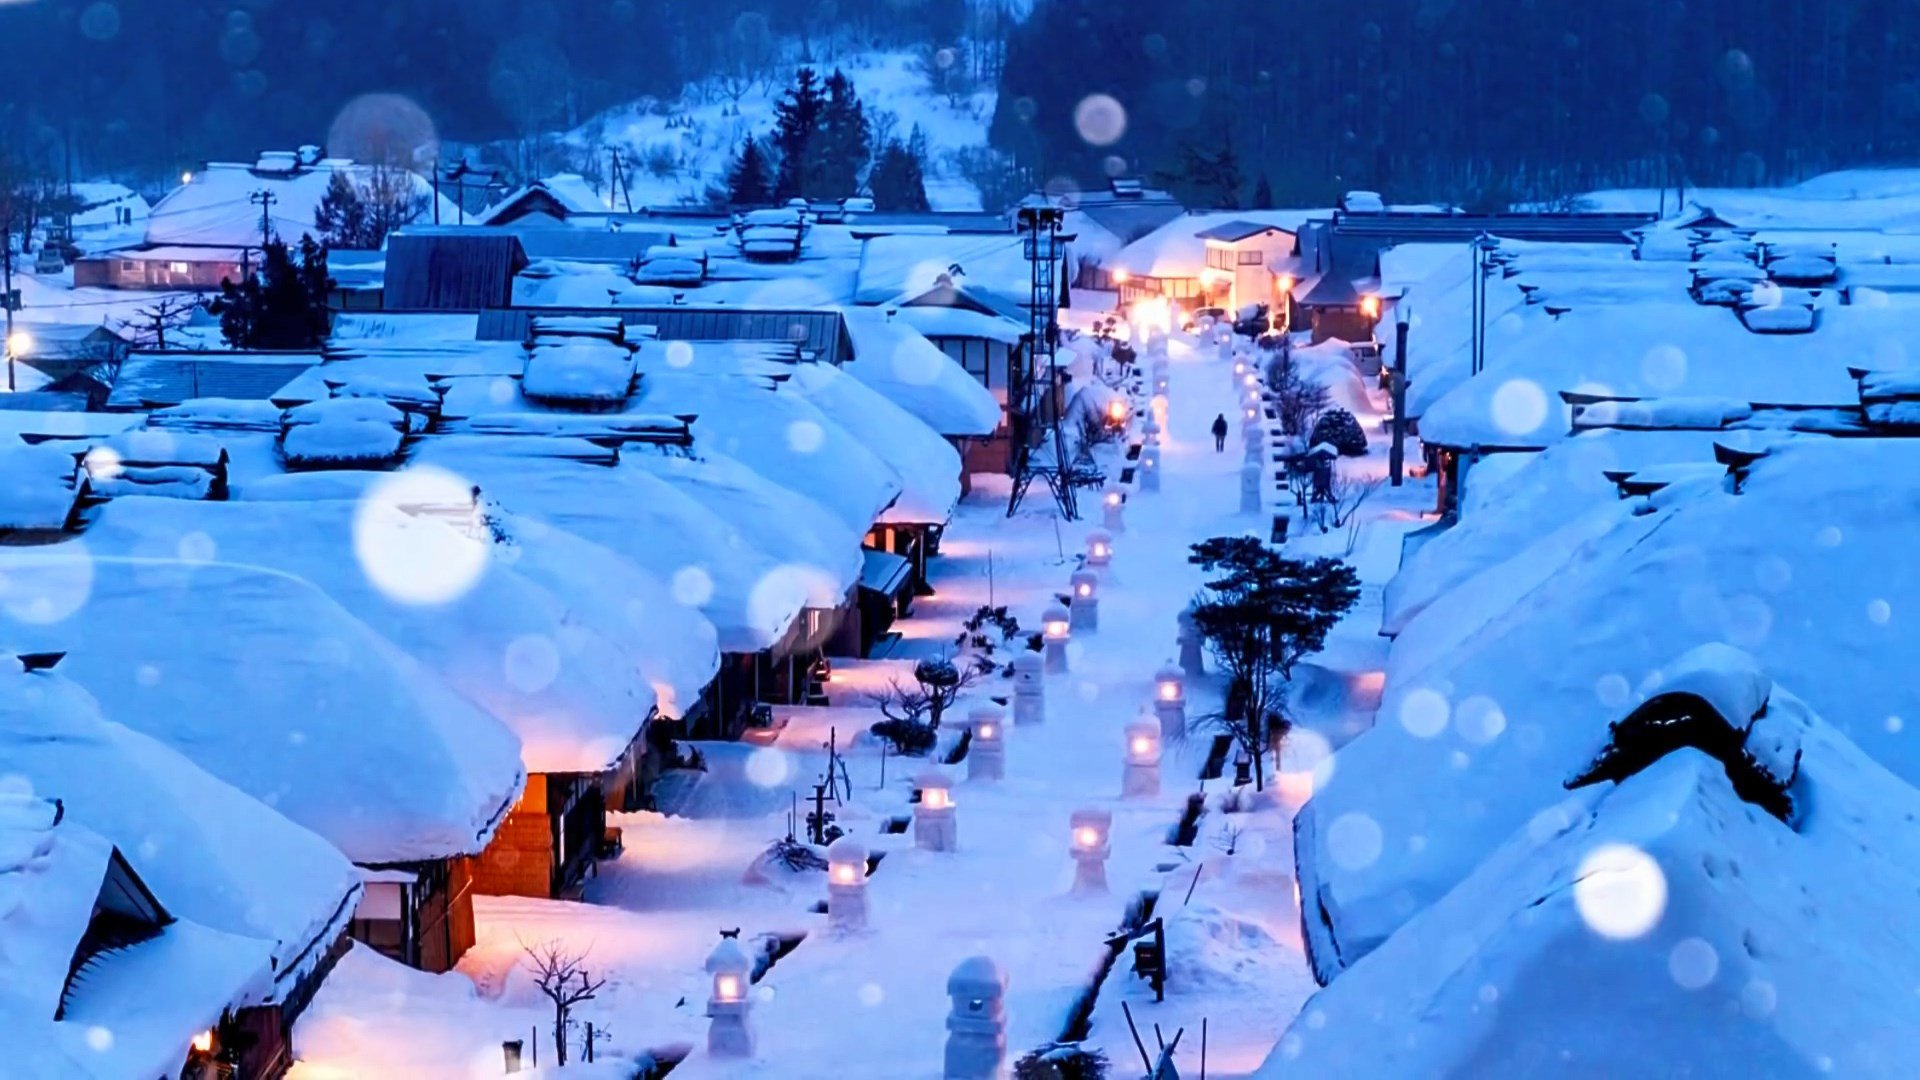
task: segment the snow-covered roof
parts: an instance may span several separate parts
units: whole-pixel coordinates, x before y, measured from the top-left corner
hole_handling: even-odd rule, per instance
[[[43,797],[60,799],[69,812],[126,854],[171,913],[220,931],[270,942],[273,978],[268,1000],[277,1001],[326,957],[330,944],[344,932],[360,887],[358,872],[326,841],[207,772],[172,748],[102,716],[96,703],[76,683],[52,671],[27,672],[16,660],[0,659],[0,753],[11,784]]]
[[[0,622],[6,645],[33,651],[70,650],[60,669],[93,694],[109,716],[178,750],[214,774],[323,836],[356,862],[374,864],[429,860],[480,852],[519,794],[524,776],[514,735],[302,578],[254,566],[212,561],[218,549],[189,534],[159,557],[92,552],[85,541],[0,552],[0,570],[14,586]]]
[[[86,936],[101,903],[141,906],[146,919],[165,920],[168,912],[143,895],[138,901],[116,895],[122,881],[136,891],[144,888],[112,844],[53,801],[11,792],[0,795],[0,962],[0,1027],[19,1041],[9,1052],[10,1066],[31,1077],[81,1076],[110,1077],[173,1075],[183,1061],[188,1040],[219,1021],[229,1009],[254,1003],[266,978],[269,948],[265,941],[218,932],[181,918],[168,921],[152,936],[113,947],[89,948]]]
[[[918,317],[907,313],[927,313],[940,316],[961,315],[993,324],[1005,323],[1004,319],[956,309],[906,307],[891,317],[877,309],[849,308],[842,311],[854,356],[843,369],[942,435],[953,437],[985,437],[999,427],[1001,410],[998,400],[971,373],[926,339]],[[992,324],[982,330],[993,332]]]
[[[937,288],[945,274],[964,289],[990,299],[996,308],[1024,305],[1030,294],[1031,266],[1024,254],[1022,236],[1009,233],[986,234],[890,235],[867,238],[861,246],[854,302],[865,306],[904,302]]]
[[[1853,405],[1859,399],[1847,367],[1876,356],[1903,355],[1906,314],[1897,308],[1844,307],[1824,310],[1817,332],[1799,335],[1768,335],[1751,333],[1733,313],[1676,296],[1669,303],[1643,302],[1631,310],[1582,306],[1546,322],[1507,349],[1491,355],[1485,372],[1458,385],[1421,412],[1419,432],[1427,443],[1451,446],[1544,446],[1565,437],[1570,429],[1567,408],[1558,398],[1562,390],[1631,397],[1719,397],[1755,403],[1806,405]]]
[[[319,363],[322,357],[313,353],[227,353],[135,352],[121,362],[106,407],[129,410],[168,406],[199,398],[265,399],[296,376]]]
[[[615,640],[578,617],[569,600],[538,586],[508,565],[518,551],[401,509],[402,489],[375,482],[358,500],[187,503],[169,499],[118,499],[102,508],[85,535],[90,551],[136,554],[175,551],[190,543],[204,543],[222,559],[284,572],[304,579],[499,721],[518,738],[526,770],[540,773],[596,773],[613,766],[640,732],[655,699],[651,687],[638,671],[636,657],[656,643],[657,633]],[[422,602],[419,596],[394,592],[369,560],[383,557],[370,544],[449,564],[472,565],[473,577],[444,602]]]
[[[885,309],[891,320],[903,323],[927,337],[947,337],[976,338],[1017,346],[1028,332],[1027,326],[1003,315],[984,313],[961,307],[911,304]],[[870,309],[848,309],[865,311]]]
[[[1379,722],[1340,751],[1334,776],[1313,797],[1301,862],[1315,873],[1348,957],[1356,956],[1460,881],[1492,847],[1552,800],[1622,710],[1643,695],[1649,677],[1694,646],[1724,641],[1749,650],[1783,684],[1819,688],[1822,712],[1868,755],[1908,782],[1920,778],[1920,757],[1898,718],[1920,714],[1920,700],[1907,680],[1886,677],[1917,649],[1905,614],[1920,607],[1920,579],[1903,572],[1920,474],[1920,443],[1908,440],[1801,438],[1777,446],[1748,469],[1737,495],[1725,476],[1674,483],[1648,498],[1606,501],[1526,545],[1502,539],[1512,553],[1438,596],[1407,623],[1389,658]],[[1350,812],[1369,815],[1395,855],[1372,866],[1344,868],[1326,845],[1330,825]]]
[[[591,465],[557,456],[535,456],[529,443],[559,443],[567,440],[474,436],[448,436],[423,441],[414,454],[414,464],[438,465],[480,485],[487,496],[513,511],[611,550],[670,585],[676,601],[701,612],[717,630],[720,650],[753,653],[779,642],[807,602],[807,580],[771,553],[788,550],[783,521],[761,521],[759,533],[744,535],[675,484],[635,464]]]
[[[1607,782],[1544,802],[1530,821],[1503,830],[1502,841],[1462,882],[1312,998],[1257,1076],[1722,1075],[1731,1067],[1776,1076],[1897,1076],[1914,1053],[1920,1010],[1909,976],[1920,955],[1904,928],[1909,899],[1920,886],[1912,821],[1920,806],[1914,789],[1884,772],[1784,691],[1773,691],[1773,712],[1791,714],[1803,755],[1791,793],[1816,808],[1787,824],[1738,796],[1723,764],[1692,748],[1677,750],[1617,784]],[[1347,858],[1374,853],[1380,834],[1353,827]],[[1389,834],[1384,844],[1396,859],[1405,846]]]
[[[523,392],[533,400],[584,407],[599,407],[624,401],[632,391],[634,379],[634,350],[626,344],[591,338],[566,338],[562,339],[538,339],[530,350],[522,386]]]
[[[265,171],[252,164],[214,163],[192,176],[190,181],[172,190],[153,207],[147,223],[147,245],[218,246],[236,248],[261,246],[261,207],[250,198],[258,191],[269,191],[274,197],[270,214],[275,236],[290,243],[315,230],[316,213],[335,172],[345,172],[357,183],[365,184],[373,171],[369,166],[330,159],[311,167]],[[433,184],[419,175],[407,174],[418,197],[433,198]],[[442,198],[442,216],[455,215],[458,208]]]
[[[79,480],[81,474],[76,449],[62,441],[32,445],[18,443],[0,447],[0,531],[57,531],[66,527],[82,492]]]
[[[1325,215],[1325,211],[1289,210],[1231,211],[1187,214],[1170,221],[1128,245],[1103,263],[1108,271],[1121,270],[1140,278],[1197,278],[1207,267],[1205,233],[1228,226],[1258,226],[1295,234],[1312,217]]]

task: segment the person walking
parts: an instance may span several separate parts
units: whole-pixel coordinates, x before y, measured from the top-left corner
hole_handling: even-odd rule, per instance
[[[1229,430],[1229,426],[1223,414],[1218,414],[1212,425],[1211,430],[1216,442],[1216,452],[1224,452],[1225,443]]]

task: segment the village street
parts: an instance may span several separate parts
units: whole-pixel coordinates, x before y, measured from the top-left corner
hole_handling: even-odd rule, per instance
[[[1418,483],[1369,503],[1352,552],[1364,578],[1363,601],[1330,641],[1324,665],[1302,673],[1295,707],[1301,722],[1267,796],[1232,792],[1233,769],[1202,782],[1213,734],[1204,730],[1165,748],[1159,796],[1121,800],[1124,727],[1151,707],[1154,673],[1177,657],[1176,617],[1202,581],[1187,546],[1209,536],[1268,530],[1268,516],[1239,515],[1240,442],[1216,453],[1207,427],[1235,407],[1230,364],[1211,346],[1177,335],[1172,345],[1163,491],[1132,493],[1101,590],[1098,632],[1074,634],[1068,673],[1047,676],[1045,722],[1007,726],[1004,781],[969,781],[967,764],[938,765],[973,705],[1011,697],[1011,681],[996,676],[973,687],[950,714],[939,748],[929,760],[883,755],[870,698],[920,658],[950,654],[965,618],[984,605],[1006,605],[1027,632],[1067,585],[1088,533],[1102,524],[1097,498],[1084,495],[1082,521],[1060,522],[1042,488],[1009,520],[1006,480],[979,478],[949,528],[931,573],[936,595],[920,600],[891,659],[837,664],[827,708],[781,708],[778,736],[764,744],[701,743],[708,771],[669,778],[660,813],[617,815],[625,852],[588,883],[583,903],[478,897],[479,942],[452,976],[425,976],[349,955],[301,1028],[302,1076],[363,1075],[376,1065],[418,1075],[484,1075],[498,1069],[501,1041],[520,1037],[550,1050],[546,1005],[522,965],[525,945],[556,939],[582,952],[607,986],[575,1016],[595,1025],[598,1054],[682,1056],[675,1076],[935,1077],[941,1074],[949,973],[968,956],[989,956],[1007,973],[1007,1061],[1062,1037],[1083,1038],[1128,1073],[1140,1059],[1120,1004],[1129,1004],[1148,1048],[1184,1029],[1175,1059],[1183,1075],[1199,1075],[1204,1021],[1207,1076],[1245,1075],[1261,1062],[1314,987],[1300,947],[1290,820],[1335,746],[1370,721],[1385,646],[1377,634],[1379,589],[1397,564],[1400,539],[1431,492]],[[755,864],[768,844],[803,828],[814,785],[824,779],[830,739],[838,747],[853,793],[827,805],[839,825],[881,857],[869,881],[869,931],[837,937],[817,910],[826,876]],[[752,1062],[710,1060],[706,1051],[707,952],[734,927],[747,944],[768,935],[790,948],[753,987],[750,1026],[758,1043]],[[1164,1003],[1131,970],[1129,951],[1107,976],[1086,1032],[1069,1031],[1069,1018],[1107,958],[1106,940],[1145,893],[1166,925],[1169,976]],[[957,851],[916,850],[912,831],[887,832],[889,818],[905,824],[918,777],[939,770],[953,782]],[[1112,812],[1107,893],[1074,896],[1069,819],[1080,808]],[[1186,686],[1189,718],[1218,709],[1221,690],[1212,674]],[[1347,531],[1299,537],[1290,551],[1346,555]],[[1190,844],[1168,843],[1193,792],[1207,801]],[[1346,467],[1383,471],[1385,442],[1376,433],[1374,452]]]

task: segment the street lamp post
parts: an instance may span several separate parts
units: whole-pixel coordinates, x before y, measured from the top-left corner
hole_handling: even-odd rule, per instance
[[[1407,423],[1405,414],[1408,384],[1408,344],[1411,315],[1411,306],[1407,295],[1403,294],[1396,306],[1396,337],[1395,364],[1390,374],[1393,415],[1392,440],[1389,461],[1390,486],[1397,488],[1403,485],[1405,461],[1405,442]]]

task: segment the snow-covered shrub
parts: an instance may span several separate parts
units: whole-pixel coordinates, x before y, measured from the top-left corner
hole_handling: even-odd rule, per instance
[[[1077,1043],[1050,1043],[1027,1053],[1015,1063],[1014,1070],[1015,1080],[1104,1080],[1109,1074],[1109,1062],[1102,1050],[1088,1049]]]
[[[896,753],[909,756],[924,756],[933,749],[937,737],[935,728],[930,724],[918,720],[906,718],[891,718],[874,724],[869,728],[873,734],[891,744]]]
[[[1326,443],[1333,446],[1342,456],[1364,456],[1369,448],[1366,434],[1353,414],[1344,409],[1334,408],[1321,415],[1314,425],[1308,441],[1311,446]]]
[[[808,845],[788,836],[769,845],[765,853],[767,860],[782,866],[791,872],[826,872],[828,865],[826,859]]]

